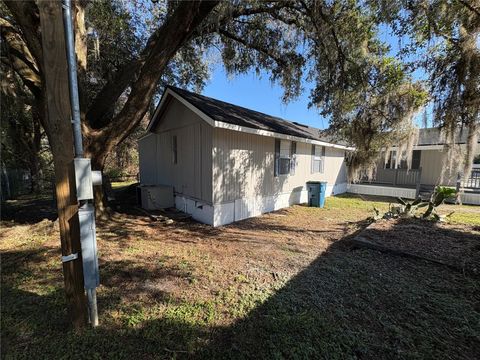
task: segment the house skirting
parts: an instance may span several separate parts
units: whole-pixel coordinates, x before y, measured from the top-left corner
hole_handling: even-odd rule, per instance
[[[371,184],[367,185],[361,184],[349,184],[348,187],[347,192],[356,194],[371,195],[394,197],[401,197],[407,199],[414,199],[416,196],[416,189],[394,187],[377,185]],[[472,192],[466,192],[461,195],[462,204],[475,205],[480,205],[480,193]]]
[[[476,205],[480,205],[480,193],[466,192],[462,194],[461,193],[461,198],[462,204]]]
[[[285,208],[295,204],[308,203],[308,192],[304,186],[302,189],[290,192],[277,194],[272,196],[261,196],[237,199],[233,201],[214,205],[205,204],[199,201],[180,194],[175,195],[175,204],[176,208],[186,213],[191,214],[195,220],[214,226],[214,227],[228,224],[237,221]],[[327,185],[326,196],[343,193],[347,191],[347,183]]]
[[[394,197],[400,197],[408,199],[416,199],[416,189],[396,187],[389,186],[385,186],[370,184],[366,185],[362,184],[348,184],[347,192],[356,194],[371,195],[383,196]]]

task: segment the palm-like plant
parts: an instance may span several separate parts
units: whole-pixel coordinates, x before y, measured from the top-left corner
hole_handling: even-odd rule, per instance
[[[442,220],[440,216],[437,212],[437,207],[444,203],[448,198],[455,196],[456,190],[452,188],[447,187],[437,186],[429,201],[427,203],[428,207],[424,214],[423,213],[423,218],[428,218],[433,217],[436,221]]]
[[[418,208],[422,207],[427,206],[428,203],[421,201],[423,200],[419,197],[412,202],[408,202],[403,199],[400,197],[398,197],[397,200],[402,206],[403,204],[403,208],[400,215],[402,216],[409,217],[413,217],[415,214]]]

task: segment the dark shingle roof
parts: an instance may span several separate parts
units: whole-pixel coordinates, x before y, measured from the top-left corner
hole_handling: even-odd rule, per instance
[[[295,122],[288,121],[280,118],[239,106],[172,86],[167,86],[167,88],[179,95],[208,116],[214,120],[217,121],[249,128],[262,130],[314,140],[347,146],[347,143],[327,134],[322,130]],[[418,146],[445,144],[444,136],[438,128],[427,128],[419,130]],[[458,133],[456,137],[458,143],[466,143],[467,130]],[[153,126],[160,119],[153,118]]]
[[[198,94],[172,86],[168,86],[168,88],[176,93],[214,120],[226,123],[255,129],[264,130],[287,135],[333,143],[342,144],[338,141],[334,142],[332,138],[324,134],[322,130],[312,127],[294,122],[289,121],[263,113],[225,102]]]

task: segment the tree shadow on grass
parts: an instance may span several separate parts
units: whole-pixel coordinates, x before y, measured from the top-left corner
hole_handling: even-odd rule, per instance
[[[129,359],[136,358],[140,359],[163,358],[172,354],[180,347],[182,352],[198,347],[198,339],[207,336],[205,328],[184,322],[174,318],[164,318],[153,321],[142,321],[142,314],[140,309],[134,306],[130,306],[131,314],[127,320],[123,321],[121,327],[117,324],[103,324],[95,329],[88,328],[79,334],[70,330],[67,318],[62,290],[58,290],[47,295],[40,296],[34,293],[4,286],[3,293],[4,298],[16,298],[15,305],[7,301],[5,305],[10,307],[2,312],[2,358],[27,359],[39,358],[46,359],[74,358],[85,359],[99,358],[118,359]],[[106,299],[98,298],[100,309],[105,309]],[[99,315],[103,321],[105,311],[101,311]],[[38,316],[37,311],[42,311],[44,315]],[[122,305],[116,305],[119,309]]]
[[[55,206],[55,201],[45,196],[26,196],[15,200],[2,201],[1,208],[1,220],[14,222],[18,224],[32,224],[37,223],[45,219],[52,220],[52,221],[58,218]]]
[[[2,344],[4,357],[19,358],[43,357],[52,359],[61,357],[146,359],[155,358],[264,358],[320,358],[333,359],[356,358],[360,359],[429,358],[473,359],[480,353],[480,310],[478,306],[478,279],[429,262],[389,255],[370,250],[352,250],[347,238],[330,245],[329,249],[264,301],[250,298],[252,294],[239,294],[236,300],[240,302],[249,299],[257,303],[247,315],[228,326],[215,325],[207,318],[223,316],[212,308],[201,303],[192,304],[160,294],[144,285],[147,280],[185,276],[178,269],[148,268],[137,267],[124,260],[107,265],[102,276],[108,291],[99,299],[102,327],[79,334],[66,330],[63,293],[59,288],[43,293],[24,289],[22,283],[16,282],[15,274],[30,269],[44,261],[42,253],[22,254],[7,254],[8,266],[3,272],[2,285]],[[120,288],[132,285],[128,292],[141,298],[144,302],[140,308],[118,295],[125,292]],[[119,311],[120,323],[104,314]],[[148,314],[142,313],[148,305],[162,309]],[[382,236],[387,236],[398,231],[393,228]],[[149,298],[143,298],[145,290]],[[472,234],[478,241],[480,236]],[[435,228],[440,232],[447,229]]]
[[[408,259],[371,250],[353,250],[347,239],[331,244],[329,249],[266,301],[233,325],[220,332],[210,346],[199,353],[206,358],[324,358],[328,359],[361,358],[441,358],[472,359],[480,355],[480,320],[478,276],[470,276],[427,261]],[[434,223],[422,222],[425,227],[449,239],[456,238],[463,243],[466,236],[480,244],[480,236],[438,227]],[[381,235],[385,237],[399,234],[394,228]]]
[[[45,260],[57,255],[57,249],[43,248],[32,250],[2,252],[2,358],[44,358],[48,359],[67,358],[126,358],[131,359],[133,355],[142,358],[153,358],[161,354],[171,354],[179,343],[184,348],[192,349],[204,330],[200,326],[181,321],[181,317],[175,316],[175,311],[182,312],[186,305],[173,293],[173,287],[188,283],[191,276],[189,272],[175,265],[155,264],[148,266],[141,266],[128,260],[110,261],[102,266],[101,277],[102,287],[98,293],[99,316],[103,321],[102,326],[79,333],[71,332],[66,311],[66,305],[60,264],[58,272],[42,271]],[[170,310],[158,321],[146,321],[145,317],[149,307],[167,306]],[[30,285],[31,280],[39,276],[46,277],[45,281],[36,280]],[[111,313],[117,313],[121,320],[116,322]]]

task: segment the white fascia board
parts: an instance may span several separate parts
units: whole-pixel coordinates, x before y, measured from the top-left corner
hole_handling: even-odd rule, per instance
[[[444,149],[445,144],[434,144],[430,145],[414,145],[413,148],[415,150],[436,150],[443,151]],[[398,147],[396,146],[392,146],[391,149],[395,149]],[[466,145],[463,143],[459,143],[461,144],[456,144],[462,146]],[[382,150],[386,150],[385,148]]]
[[[146,130],[147,132],[151,132],[152,129],[151,129],[160,110],[164,105],[166,101],[167,97],[166,95],[168,94],[169,89],[167,89],[167,90],[163,95],[159,104],[156,109],[152,118]]]
[[[153,135],[155,135],[155,134],[151,132],[148,132],[140,136],[137,140],[138,141],[140,141]]]
[[[356,148],[326,142],[294,136],[290,135],[282,134],[266,130],[259,129],[255,129],[247,127],[226,123],[225,122],[215,121],[214,123],[214,127],[219,128],[242,132],[264,136],[272,137],[294,141],[314,144],[317,145],[353,151]]]
[[[442,150],[444,149],[444,145],[442,144],[439,144],[435,145],[415,145],[413,146],[413,150]],[[391,150],[396,150],[397,146],[396,145],[391,147]],[[384,150],[388,150],[385,148],[381,149]]]
[[[179,95],[175,93],[175,92],[169,89],[167,89],[167,93],[169,93],[175,98],[179,101],[196,114],[205,121],[211,126],[214,126],[215,121],[196,107]]]
[[[151,127],[155,123],[154,119],[155,120],[166,101],[169,95],[173,96],[177,100],[187,107],[210,125],[214,127],[214,121],[208,116],[190,103],[182,97],[173,91],[168,87],[162,98],[160,103],[157,107],[153,116],[152,120],[148,126],[147,131],[152,131]]]
[[[416,145],[412,148],[415,150],[439,150],[443,151],[445,148],[445,144],[434,144],[430,145]],[[464,143],[459,143],[455,144],[458,145],[462,147],[464,147],[467,145]]]
[[[444,145],[442,144],[440,145],[417,145],[413,146],[413,149],[416,150],[442,150],[444,149]]]

